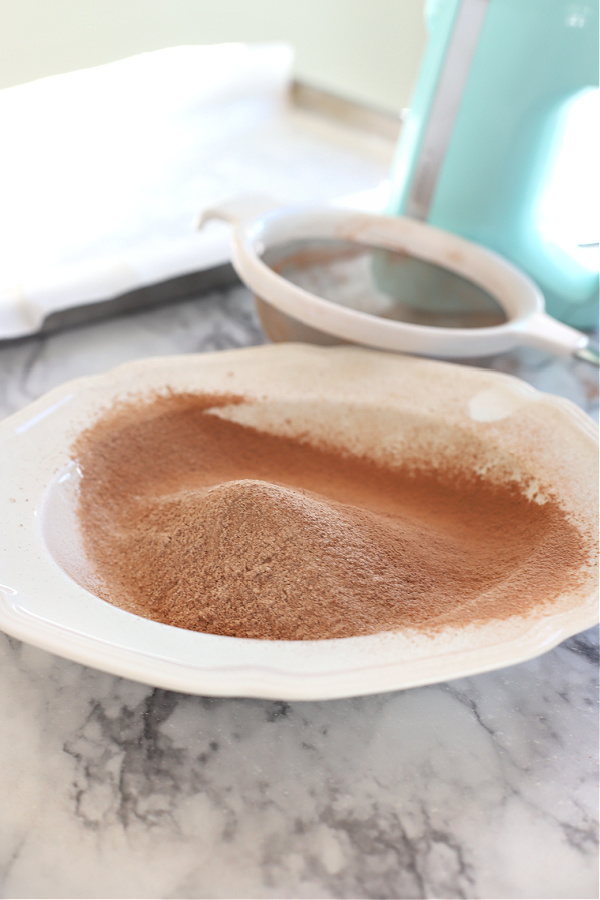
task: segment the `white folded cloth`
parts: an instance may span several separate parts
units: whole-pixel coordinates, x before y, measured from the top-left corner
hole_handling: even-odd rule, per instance
[[[0,332],[0,339],[35,332],[49,312],[116,296],[134,288],[222,263],[228,259],[228,232],[221,223],[210,223],[200,234],[194,226],[202,210],[236,194],[264,192],[290,202],[321,202],[378,185],[385,166],[356,147],[348,147],[292,113],[287,98],[293,60],[293,50],[286,44],[245,45],[226,44],[170,48],[0,91]]]

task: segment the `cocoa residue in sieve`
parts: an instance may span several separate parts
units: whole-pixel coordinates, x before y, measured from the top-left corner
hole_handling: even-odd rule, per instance
[[[580,534],[556,502],[534,503],[513,484],[495,484],[443,460],[393,467],[349,455],[339,449],[267,433],[222,418],[210,410],[241,398],[175,394],[129,405],[101,419],[80,438],[74,450],[83,471],[78,511],[86,554],[95,572],[92,589],[102,598],[136,614],[185,629],[244,638],[299,640],[347,637],[408,628],[431,629],[527,614],[542,603],[550,603],[568,586],[585,554]]]

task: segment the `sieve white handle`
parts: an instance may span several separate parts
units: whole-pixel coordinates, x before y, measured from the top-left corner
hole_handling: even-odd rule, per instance
[[[565,357],[574,356],[596,365],[600,365],[598,353],[590,344],[590,340],[586,335],[571,327],[558,321],[542,311],[538,311],[530,316],[514,323],[519,343],[544,350],[553,354]]]

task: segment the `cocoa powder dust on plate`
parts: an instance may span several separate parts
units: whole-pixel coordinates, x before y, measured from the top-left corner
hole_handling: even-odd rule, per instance
[[[263,432],[218,416],[218,407],[243,402],[242,397],[176,394],[135,401],[104,417],[82,435],[73,450],[82,471],[78,512],[85,553],[94,570],[93,591],[101,598],[139,616],[186,629],[241,638],[295,640],[341,638],[404,629],[435,629],[528,614],[543,604],[549,604],[572,584],[584,555],[582,537],[556,502],[535,503],[513,484],[498,484],[449,463],[385,466],[334,447]]]

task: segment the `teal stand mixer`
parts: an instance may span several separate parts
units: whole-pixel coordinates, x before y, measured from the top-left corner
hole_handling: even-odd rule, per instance
[[[426,9],[429,41],[399,143],[392,173],[392,190],[388,213],[419,219],[496,251],[530,276],[543,292],[549,314],[570,325],[589,330],[598,326],[598,290],[597,233],[581,243],[565,229],[553,232],[544,219],[571,110],[598,88],[598,0],[427,0]],[[588,178],[597,177],[597,161]],[[590,183],[588,203],[595,203]]]

